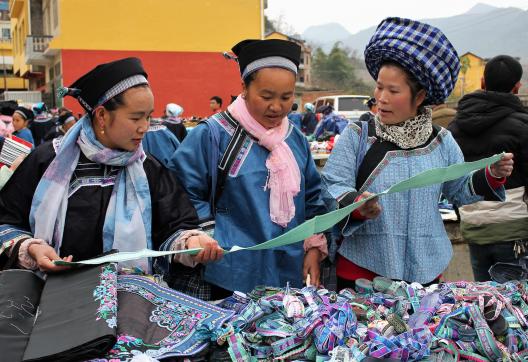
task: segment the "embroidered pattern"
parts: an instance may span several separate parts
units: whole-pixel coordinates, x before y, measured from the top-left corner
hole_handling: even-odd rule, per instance
[[[400,157],[404,157],[419,156],[431,153],[439,146],[443,139],[447,134],[448,131],[446,129],[442,129],[435,138],[435,139],[426,146],[418,149],[410,150],[395,150],[387,152],[384,158],[376,167],[369,176],[359,191],[359,193],[366,191],[383,170],[391,161],[393,159]]]
[[[20,240],[25,238],[32,237],[31,234],[23,230],[14,227],[9,225],[0,225],[0,254],[9,249],[16,243]]]
[[[228,134],[232,136],[235,130],[231,123],[226,119],[223,117],[221,113],[219,113],[215,115],[214,114],[213,118]]]
[[[146,343],[142,338],[125,334],[118,335],[117,344],[108,352],[107,359],[126,360],[137,355],[144,354],[153,358],[163,358],[171,356],[186,356],[195,354],[207,347],[207,341],[197,337],[195,332],[201,324],[210,324],[218,329],[225,320],[232,316],[233,312],[223,310],[208,303],[162,287],[145,278],[134,276],[119,276],[117,289],[121,293],[131,293],[139,296],[155,306],[147,322],[153,323],[169,332],[167,336],[154,343]]]
[[[109,328],[117,328],[117,275],[116,264],[103,265],[100,276],[100,283],[93,292],[94,300],[100,302],[97,312],[97,316],[96,320],[104,319],[106,322]]]
[[[246,136],[244,143],[233,164],[229,172],[229,176],[233,177],[237,176],[240,169],[248,155],[252,147],[254,142],[253,141],[249,136]]]
[[[102,165],[92,162],[79,162],[70,182],[68,193],[68,197],[70,197],[81,188],[88,186],[97,186],[104,187],[113,186],[121,169],[120,167]],[[93,170],[102,170],[104,175],[90,175]]]

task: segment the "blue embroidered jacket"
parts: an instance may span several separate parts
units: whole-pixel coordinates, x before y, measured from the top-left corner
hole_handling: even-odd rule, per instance
[[[447,236],[438,208],[438,203],[441,192],[454,204],[459,206],[476,202],[485,199],[477,193],[489,195],[497,200],[504,199],[504,188],[494,191],[488,186],[483,172],[478,171],[471,175],[446,183],[389,195],[380,198],[382,213],[378,218],[364,222],[349,222],[342,231],[344,240],[338,251],[342,256],[362,267],[389,278],[426,283],[435,279],[447,268],[452,256],[451,243]],[[382,160],[369,176],[360,190],[356,190],[356,158],[359,148],[361,129],[356,123],[350,123],[336,144],[322,173],[326,202],[334,205],[349,193],[368,191],[374,193],[382,192],[394,184],[427,170],[465,162],[462,153],[450,132],[442,128],[435,138],[423,147],[411,150],[396,150],[387,152]],[[376,141],[376,137],[369,137],[368,148]]]
[[[301,175],[301,190],[294,200],[296,209],[296,215],[284,229],[270,220],[269,201],[269,190],[264,190],[268,174],[265,162],[270,152],[253,139],[246,135],[241,149],[229,172],[222,195],[217,202],[214,217],[211,211],[210,197],[212,180],[212,161],[213,145],[210,127],[217,127],[219,134],[219,151],[221,157],[231,139],[235,128],[220,113],[212,116],[211,122],[200,124],[188,135],[176,153],[177,174],[190,197],[204,226],[214,224],[214,237],[226,250],[235,244],[246,247],[258,244],[278,236],[316,215],[326,213],[326,208],[320,194],[321,186],[321,179],[310,153],[308,142],[300,130],[291,125],[286,140],[298,163]],[[290,246],[269,250],[249,252],[238,252],[232,255],[226,255],[219,262],[207,264],[205,272],[205,280],[226,289],[248,292],[258,285],[284,287],[288,281],[295,287],[302,286],[303,246],[301,242]]]

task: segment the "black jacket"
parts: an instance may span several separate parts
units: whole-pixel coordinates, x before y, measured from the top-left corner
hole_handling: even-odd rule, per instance
[[[528,112],[522,105],[518,97],[510,93],[505,93],[486,91],[478,91],[465,96],[460,100],[455,118],[448,128],[461,148],[466,161],[473,161],[493,155],[504,151],[513,153],[515,163],[513,173],[507,180],[506,189],[511,189],[523,186],[528,186]]]

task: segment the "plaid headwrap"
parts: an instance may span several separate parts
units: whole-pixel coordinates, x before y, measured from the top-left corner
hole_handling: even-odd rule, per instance
[[[414,20],[392,17],[383,20],[370,40],[364,52],[366,66],[372,77],[376,80],[383,61],[390,60],[399,64],[409,71],[426,90],[427,95],[424,105],[443,103],[453,89],[457,79],[460,68],[460,63],[458,55],[454,47],[438,28]]]

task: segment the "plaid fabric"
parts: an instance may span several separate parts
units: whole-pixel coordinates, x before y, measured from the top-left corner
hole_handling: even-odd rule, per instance
[[[391,60],[397,62],[414,75],[427,92],[427,97],[424,104],[442,104],[452,91],[456,82],[460,68],[460,63],[458,55],[454,47],[439,29],[430,25],[408,19],[392,17],[381,22],[368,44],[364,53],[366,65],[372,77],[376,80],[383,60]]]
[[[186,267],[182,265],[171,264],[170,272],[164,278],[170,288],[171,288],[188,295],[206,301],[210,301],[212,297],[211,289],[211,285],[203,279],[203,266],[199,265],[194,268]]]

